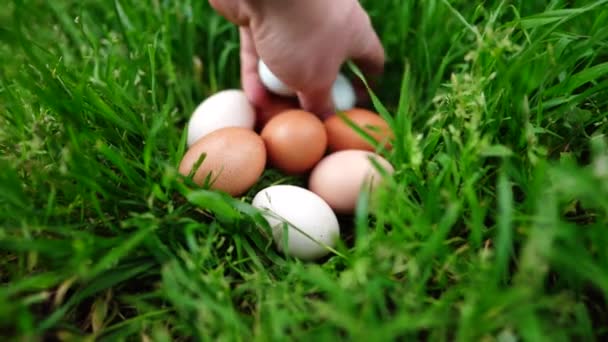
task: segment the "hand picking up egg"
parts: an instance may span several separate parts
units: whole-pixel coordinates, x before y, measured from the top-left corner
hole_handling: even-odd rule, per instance
[[[356,94],[353,86],[349,79],[342,73],[338,73],[337,77],[332,86],[331,93],[332,99],[334,106],[337,111],[342,111],[350,109],[354,107],[356,103]],[[258,74],[263,85],[271,92],[281,96],[292,97],[296,96],[296,92],[289,87],[276,76],[272,72],[264,62],[260,59],[258,63]]]
[[[276,185],[264,189],[255,195],[252,205],[262,211],[265,218],[272,229],[273,237],[278,249],[289,255],[304,260],[313,260],[327,255],[330,251],[327,247],[334,248],[340,234],[340,227],[336,216],[327,203],[316,194],[306,189],[290,185]]]

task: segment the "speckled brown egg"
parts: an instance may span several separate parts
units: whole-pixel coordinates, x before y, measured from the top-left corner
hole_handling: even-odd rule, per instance
[[[206,178],[210,176],[210,189],[223,191],[233,196],[238,196],[243,194],[257,182],[264,170],[267,156],[264,143],[261,137],[250,129],[237,127],[227,127],[215,131],[201,138],[187,150],[179,166],[179,173],[185,176],[190,174],[194,166],[203,154],[207,154],[192,178],[196,184],[203,186]]]
[[[318,117],[311,113],[303,110],[294,109],[282,112],[271,119],[262,130],[261,135],[265,143],[268,155],[269,163],[273,166],[282,171],[289,174],[299,174],[307,171],[313,168],[316,163],[323,157],[327,148],[327,135],[323,123]]]
[[[337,151],[351,149],[374,151],[374,146],[356,131],[348,125],[344,119],[337,115],[333,115],[326,119],[324,123],[328,136],[328,146],[331,151]],[[384,143],[387,149],[391,148],[390,141],[392,137],[392,132],[387,122],[379,115],[371,111],[359,108],[354,108],[343,113],[347,118],[380,143]]]
[[[357,202],[362,190],[368,190],[373,191],[382,180],[382,175],[371,162],[370,157],[376,161],[386,172],[391,173],[395,170],[388,161],[379,155],[372,152],[361,150],[344,150],[329,154],[318,163],[310,174],[308,188],[325,200],[336,213],[341,214],[352,214],[356,207]]]

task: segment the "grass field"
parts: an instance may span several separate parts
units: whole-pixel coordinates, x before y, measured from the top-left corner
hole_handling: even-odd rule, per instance
[[[608,338],[608,1],[485,1],[481,6],[465,0],[363,1],[387,52],[387,70],[373,89],[375,110],[389,119],[397,138],[388,158],[397,170],[371,208],[363,198],[355,216],[342,218],[343,241],[338,254],[316,263],[304,263],[277,253],[256,212],[247,204],[258,189],[272,183],[301,184],[302,180],[269,169],[245,198],[231,198],[208,190],[189,188],[178,181],[176,169],[185,148],[185,125],[196,104],[216,91],[239,86],[238,38],[236,28],[213,12],[204,0],[145,1],[7,0],[0,8],[0,336],[7,341],[61,340],[66,341],[302,340],[561,341],[590,341]]]

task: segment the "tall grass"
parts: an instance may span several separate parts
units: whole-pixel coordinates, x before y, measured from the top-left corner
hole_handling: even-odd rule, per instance
[[[389,121],[398,139],[387,157],[397,170],[372,203],[363,198],[355,216],[343,218],[344,242],[336,255],[318,263],[303,263],[278,254],[258,215],[247,203],[256,190],[271,183],[302,184],[303,180],[268,169],[258,185],[240,200],[178,182],[176,167],[185,150],[185,125],[196,104],[216,91],[240,85],[237,29],[212,11],[206,1],[56,1],[14,0],[0,9],[0,279],[0,330],[6,339],[115,340],[254,340],[315,339],[394,340],[599,340],[606,337],[608,278],[608,153],[606,135],[608,116],[608,1],[490,1],[476,5],[463,1],[363,1],[385,47],[388,60],[385,74],[371,87],[374,109]]]

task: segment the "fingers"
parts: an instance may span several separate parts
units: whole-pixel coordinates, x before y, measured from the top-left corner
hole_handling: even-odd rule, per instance
[[[355,21],[361,22],[360,29],[353,40],[349,52],[349,58],[359,67],[366,77],[366,81],[369,86],[373,88],[374,80],[372,76],[376,76],[380,74],[384,71],[385,57],[384,49],[380,40],[373,28],[369,16],[362,9],[358,14]],[[368,104],[370,99],[368,91],[363,82],[356,77],[353,81],[359,105],[364,105]]]
[[[294,101],[277,96],[270,93],[263,84],[258,73],[258,61],[259,57],[256,51],[252,35],[249,28],[239,27],[240,41],[241,77],[243,89],[251,103],[258,108],[258,113],[262,113],[262,120],[267,116],[273,116],[264,113],[275,113],[277,108],[296,107]],[[334,113],[333,102],[331,96],[331,85],[316,90],[297,93],[301,108],[323,117],[327,116]]]
[[[241,71],[241,79],[243,90],[252,104],[257,107],[263,107],[268,105],[270,101],[268,92],[263,85],[258,74],[257,64],[258,62],[258,56],[253,41],[250,30],[244,27],[239,28],[240,38],[240,49]]]
[[[358,67],[366,74],[373,75],[377,75],[383,72],[385,61],[385,52],[380,40],[373,28],[369,17],[364,11],[360,11],[356,20],[362,22],[361,28],[356,36],[358,37],[352,40],[349,56]]]
[[[250,9],[246,6],[246,2],[239,0],[209,0],[210,6],[229,21],[235,24],[241,26],[247,26],[250,18]]]

